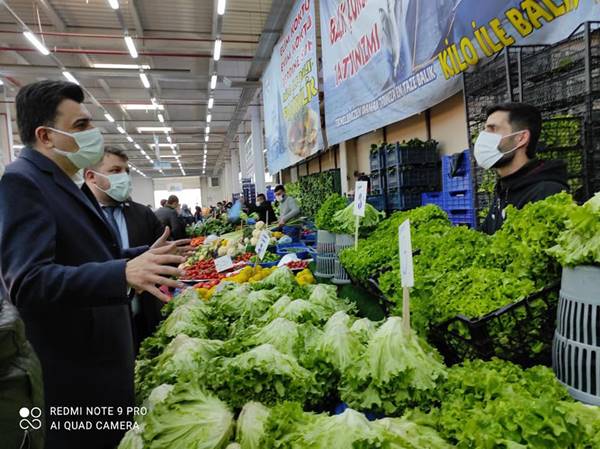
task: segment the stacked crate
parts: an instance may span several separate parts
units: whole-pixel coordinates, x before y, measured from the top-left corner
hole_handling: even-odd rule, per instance
[[[442,157],[442,184],[443,190],[440,192],[423,193],[422,200],[423,205],[430,204],[434,204],[438,206],[446,212],[451,222],[455,225],[466,225],[473,228],[477,226],[477,219],[475,207],[475,196],[473,188],[472,163],[469,150],[466,150],[461,153]]]
[[[367,203],[371,205],[379,211],[385,211],[387,207],[385,164],[385,143],[379,146],[373,145],[370,152],[370,193],[367,198]]]

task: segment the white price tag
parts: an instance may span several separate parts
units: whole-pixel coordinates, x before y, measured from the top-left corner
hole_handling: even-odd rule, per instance
[[[368,185],[367,181],[356,181],[355,191],[354,206],[353,214],[356,216],[364,217],[365,213],[367,192],[367,185]]]
[[[217,272],[221,272],[226,271],[232,268],[233,268],[233,262],[231,257],[227,255],[226,256],[220,257],[214,260],[215,267]]]
[[[410,221],[408,219],[399,226],[399,253],[401,272],[402,287],[414,287],[414,279],[413,260],[410,227]]]
[[[257,245],[256,246],[255,250],[257,254],[261,261],[263,259],[269,245],[270,241],[270,233],[267,231],[262,231],[259,236]]]

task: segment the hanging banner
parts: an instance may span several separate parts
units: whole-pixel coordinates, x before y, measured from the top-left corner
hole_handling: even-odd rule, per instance
[[[316,20],[314,0],[298,0],[294,6],[287,22],[282,36],[274,48],[271,60],[263,75],[263,98],[268,169],[270,173],[276,173],[285,168],[298,162],[315,153],[323,147],[319,103],[319,93],[316,50]]]
[[[510,45],[549,44],[566,38],[582,21],[600,19],[600,2],[594,0],[320,0],[321,33],[327,138],[330,145],[344,141],[401,120],[428,109],[460,91],[461,87],[461,73],[492,57]]]

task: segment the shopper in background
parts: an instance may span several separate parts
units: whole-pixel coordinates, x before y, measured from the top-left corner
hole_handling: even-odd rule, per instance
[[[259,220],[264,222],[268,225],[269,224],[277,221],[277,218],[270,202],[266,198],[265,194],[257,194],[256,204],[252,211],[257,213],[259,217]]]
[[[195,206],[194,221],[195,222],[201,222],[203,219],[203,215],[202,210],[200,206]]]
[[[169,226],[171,237],[176,240],[185,238],[185,228],[184,224],[180,218],[177,211],[179,207],[179,200],[177,196],[170,195],[165,205],[158,209],[155,213],[157,217],[164,227]]]
[[[100,161],[104,152],[102,134],[91,124],[91,116],[84,104],[84,92],[77,84],[59,81],[42,81],[22,87],[16,98],[16,116],[21,140],[25,146],[17,160],[8,166],[0,182],[0,286],[2,293],[17,307],[26,327],[26,333],[42,364],[46,412],[47,438],[46,449],[97,449],[117,446],[124,430],[98,430],[97,423],[106,423],[110,426],[131,418],[127,413],[71,416],[52,416],[49,411],[58,407],[80,407],[108,406],[125,411],[134,405],[134,355],[130,311],[130,290],[147,291],[166,301],[168,297],[159,291],[157,284],[173,287],[182,287],[170,277],[180,275],[180,270],[169,265],[182,263],[185,258],[171,253],[177,250],[174,244],[165,245],[164,235],[153,246],[121,250],[118,238],[94,197],[79,189],[75,182],[76,174]],[[50,428],[50,424],[66,420],[91,423],[92,430],[71,430]]]
[[[279,221],[278,219],[279,226],[283,226],[287,224],[294,219],[299,217],[302,214],[296,200],[292,197],[287,195],[285,189],[283,185],[278,185],[275,189],[276,200],[279,205]]]
[[[194,223],[194,216],[189,207],[187,204],[183,204],[181,208],[181,211],[179,215],[185,226],[190,225]]]
[[[166,205],[167,201],[167,199],[162,199],[160,202],[160,207],[164,207]]]
[[[152,244],[161,237],[165,229],[153,212],[146,206],[131,200],[130,196],[132,187],[128,164],[128,157],[124,151],[114,147],[105,147],[103,160],[84,171],[86,185],[82,188],[93,195],[100,205],[107,219],[119,237],[119,242],[124,249]],[[160,311],[163,303],[149,293],[134,296],[132,303],[132,309],[135,341],[137,350],[142,340],[151,335],[162,317]],[[189,240],[183,239],[175,242],[180,254],[185,255],[193,249],[189,246]]]
[[[505,209],[509,205],[521,208],[528,203],[538,201],[568,189],[567,178],[567,168],[564,161],[544,161],[536,158],[536,151],[542,127],[542,119],[539,110],[533,106],[521,103],[506,103],[488,107],[485,130],[480,133],[475,144],[474,153],[478,165],[485,169],[494,169],[499,177],[495,190],[494,198],[488,214],[482,226],[484,232],[492,234],[502,227],[505,217]]]

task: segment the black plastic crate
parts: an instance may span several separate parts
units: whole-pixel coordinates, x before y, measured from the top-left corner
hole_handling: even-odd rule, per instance
[[[440,168],[439,164],[434,164],[423,166],[402,166],[388,167],[386,172],[387,178],[387,190],[411,188],[425,188],[421,191],[431,191],[440,190],[441,184]]]
[[[385,158],[386,166],[390,167],[398,165],[402,166],[409,165],[427,165],[439,163],[438,142],[434,140],[429,140],[424,142],[407,142],[392,144],[388,145],[385,150]]]
[[[385,190],[385,170],[375,170],[370,174],[371,190],[371,194],[376,195],[383,194]]]
[[[550,366],[552,342],[555,328],[559,286],[558,282],[513,304],[506,306],[478,319],[472,319],[459,315],[432,328],[429,334],[429,340],[443,355],[447,364],[452,365],[468,359],[480,359],[487,360],[496,357],[528,367],[540,364]]]
[[[387,195],[388,210],[393,211],[397,210],[401,211],[413,209],[421,206],[422,202],[422,191],[410,191],[396,190],[394,191],[389,191]]]
[[[370,151],[369,162],[370,160],[370,170],[371,172],[385,168],[384,157],[384,146],[378,147],[373,146]]]

